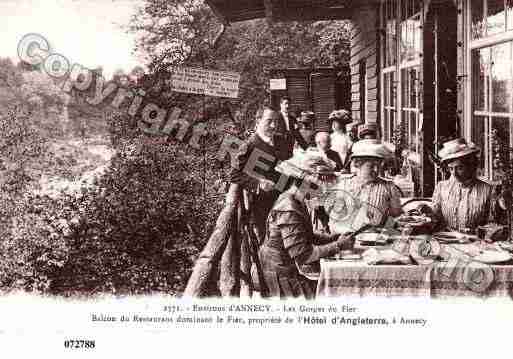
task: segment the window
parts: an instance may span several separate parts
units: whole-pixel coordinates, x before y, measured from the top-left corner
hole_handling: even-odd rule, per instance
[[[387,0],[383,5],[383,13],[384,19],[383,21],[385,33],[384,58],[384,67],[394,66],[397,63],[396,58],[396,47],[397,43],[396,28],[396,12],[395,1]]]
[[[420,20],[421,13],[420,12],[420,0],[403,0],[401,3],[400,14],[401,12],[400,33],[400,57],[402,62],[417,60],[419,57],[421,41]]]
[[[395,88],[396,84],[395,75],[395,71],[391,71],[383,74],[384,96],[383,126],[383,132],[385,141],[391,142],[391,135],[393,132],[396,122],[396,103]]]
[[[474,40],[470,43],[471,79],[471,96],[472,102],[470,130],[471,140],[481,147],[482,153],[480,174],[493,180],[499,180],[498,173],[495,173],[493,160],[496,153],[492,147],[491,134],[495,129],[503,143],[513,146],[513,30],[513,1],[480,0],[471,3],[471,35]]]
[[[418,132],[420,109],[420,78],[422,42],[421,19],[421,0],[388,0],[382,3],[382,9],[381,13],[384,32],[383,50],[384,58],[382,72],[383,95],[382,116],[382,128],[384,140],[390,142],[399,121],[405,121],[407,132],[407,141],[411,150],[419,153]]]
[[[419,116],[420,111],[419,106],[419,87],[420,65],[406,67],[401,69],[401,115],[402,119],[406,124],[406,131],[409,150],[416,152],[419,152],[418,134]]]
[[[396,87],[397,83],[396,76],[397,54],[397,24],[396,19],[397,15],[396,2],[393,0],[386,0],[382,5],[382,23],[385,34],[383,44],[383,61],[382,76],[383,92],[382,126],[383,140],[390,142],[397,122],[396,109]]]
[[[513,30],[513,0],[472,0],[471,30],[472,39],[479,39],[501,34],[507,31]]]

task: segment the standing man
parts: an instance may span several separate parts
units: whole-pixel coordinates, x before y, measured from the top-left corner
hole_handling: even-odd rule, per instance
[[[275,201],[281,193],[277,190],[271,187],[279,181],[280,174],[274,169],[278,162],[288,159],[288,154],[281,151],[281,138],[277,134],[277,124],[279,120],[279,114],[267,106],[257,110],[256,119],[255,135],[251,136],[237,155],[237,166],[233,168],[230,177],[231,183],[235,183],[240,185],[251,193],[253,198],[252,202],[258,205],[251,209],[252,220],[258,230],[259,237],[263,238],[267,216]],[[250,174],[256,172],[261,179]],[[258,163],[254,160],[259,156]]]
[[[308,145],[300,134],[298,130],[297,120],[289,111],[290,102],[290,98],[286,97],[282,97],[280,100],[280,107],[279,120],[277,126],[277,134],[283,138],[280,141],[280,146],[283,146],[283,151],[288,154],[288,158],[292,157],[294,146],[296,142],[303,150],[307,149]]]

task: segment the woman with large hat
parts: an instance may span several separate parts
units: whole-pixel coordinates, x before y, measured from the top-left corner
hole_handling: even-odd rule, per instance
[[[352,139],[347,132],[347,125],[352,122],[351,116],[349,111],[345,110],[338,110],[331,112],[328,119],[332,130],[331,139],[331,149],[338,153],[342,161],[344,168],[348,168],[347,164],[348,164],[353,143]]]
[[[497,219],[500,205],[493,186],[477,178],[477,170],[479,166],[479,159],[480,149],[474,144],[461,138],[445,142],[439,153],[442,164],[450,171],[450,179],[437,183],[433,195],[433,209],[435,217],[440,227],[452,230],[470,232],[475,231],[477,227]]]
[[[389,159],[392,155],[386,147],[377,139],[364,139],[356,142],[352,148],[351,162],[355,173],[351,176],[341,178],[333,188],[333,195],[324,203],[330,218],[330,230],[340,232],[356,230],[366,224],[370,224],[375,226],[384,225],[389,217],[395,217],[401,214],[400,191],[395,184],[379,177],[380,170],[385,160]]]
[[[304,269],[315,271],[315,267],[319,268],[319,259],[325,257],[333,255],[344,249],[351,249],[354,243],[350,237],[335,235],[323,235],[314,233],[307,206],[308,194],[308,189],[312,188],[309,183],[326,184],[333,173],[333,165],[326,161],[321,157],[304,152],[280,163],[276,168],[287,180],[284,191],[275,203],[269,214],[267,221],[266,237],[259,251],[259,256],[268,296],[276,297],[301,297],[309,299],[315,297],[315,283],[304,276]]]

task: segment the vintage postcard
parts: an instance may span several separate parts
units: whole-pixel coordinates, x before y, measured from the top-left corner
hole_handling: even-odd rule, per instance
[[[261,357],[263,352],[303,356],[333,355],[338,348],[344,355],[371,357],[379,355],[432,356],[440,353],[477,356],[506,350],[513,299],[513,4],[510,0],[244,0],[2,0],[0,8],[0,336],[8,352],[57,357],[141,356],[156,353]]]

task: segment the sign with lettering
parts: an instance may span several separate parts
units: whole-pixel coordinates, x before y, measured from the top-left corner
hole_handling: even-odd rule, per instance
[[[285,78],[282,78],[278,79],[270,79],[270,90],[286,90],[286,80]]]
[[[218,97],[222,97],[237,98],[240,78],[240,74],[232,72],[209,70],[197,68],[188,68],[182,67],[171,70],[171,77],[169,81],[170,89],[173,91],[186,93],[199,94]]]

